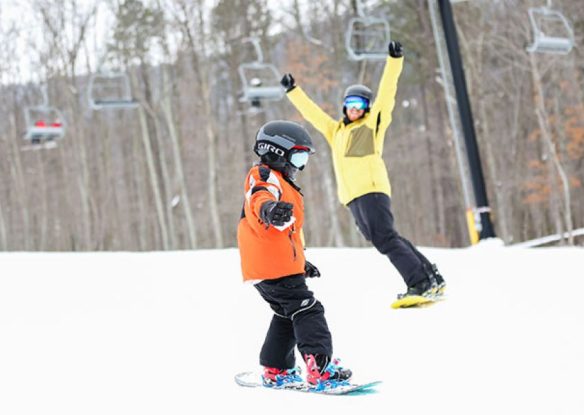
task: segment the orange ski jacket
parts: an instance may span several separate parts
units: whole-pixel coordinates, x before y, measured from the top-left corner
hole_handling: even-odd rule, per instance
[[[251,169],[246,178],[244,186],[245,192],[245,199],[241,217],[238,227],[237,236],[243,277],[244,281],[275,279],[291,275],[304,273],[305,262],[302,231],[302,227],[304,219],[304,208],[303,197],[299,188],[284,179],[281,173],[263,165],[256,165]],[[293,204],[293,212],[294,222],[281,231],[272,225],[268,226],[260,219],[260,207],[267,201],[283,201]]]

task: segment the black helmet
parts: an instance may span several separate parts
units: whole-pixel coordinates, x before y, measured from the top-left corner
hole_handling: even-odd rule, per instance
[[[345,91],[343,100],[350,96],[358,96],[363,98],[368,101],[368,105],[365,112],[369,112],[371,102],[372,101],[373,95],[372,91],[367,86],[360,84],[355,84],[348,87]],[[343,105],[343,114],[346,114],[346,109]]]
[[[273,169],[281,172],[291,180],[295,180],[295,177],[298,171],[303,169],[305,165],[297,166],[291,163],[291,158],[294,154],[303,152],[310,154],[314,153],[314,147],[310,136],[306,129],[297,123],[288,121],[278,120],[268,122],[261,127],[256,136],[256,141],[254,147],[254,151],[261,159],[261,161],[269,166]]]

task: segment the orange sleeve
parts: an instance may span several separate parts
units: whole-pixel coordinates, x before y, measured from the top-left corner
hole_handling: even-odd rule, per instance
[[[260,211],[263,204],[268,201],[279,201],[282,193],[282,189],[278,178],[267,168],[260,166],[256,166],[250,172],[246,186],[246,195],[245,208],[246,218],[250,224],[250,226],[256,230],[265,229],[265,225],[260,218]]]

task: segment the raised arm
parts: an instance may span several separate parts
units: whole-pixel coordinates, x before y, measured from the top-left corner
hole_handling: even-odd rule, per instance
[[[286,90],[286,95],[290,101],[300,113],[305,120],[307,121],[324,136],[329,144],[331,144],[335,129],[337,125],[336,121],[322,110],[315,102],[311,100],[301,87],[297,86],[291,74],[286,74],[282,79],[281,83]]]
[[[395,105],[395,98],[397,91],[398,80],[403,67],[403,49],[400,43],[395,41],[391,41],[388,47],[389,53],[376,95],[376,98],[371,108],[370,115],[368,123],[372,129],[378,128],[377,138],[383,139],[384,135],[392,120],[392,112]]]

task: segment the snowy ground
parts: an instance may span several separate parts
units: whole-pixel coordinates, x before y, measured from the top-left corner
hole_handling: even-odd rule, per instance
[[[448,283],[448,300],[427,309],[392,310],[389,303],[405,287],[387,260],[372,249],[308,249],[308,258],[321,269],[323,277],[308,283],[325,306],[337,356],[354,371],[356,381],[383,380],[378,393],[364,396],[332,397],[239,387],[232,381],[235,372],[257,368],[257,356],[272,314],[251,286],[241,284],[238,250],[153,253],[106,253],[66,254],[0,253],[0,415],[212,414],[221,413],[268,414],[524,414],[533,415],[584,414],[584,331],[584,248],[507,249],[492,241],[472,248],[456,250],[421,249],[438,264]]]

